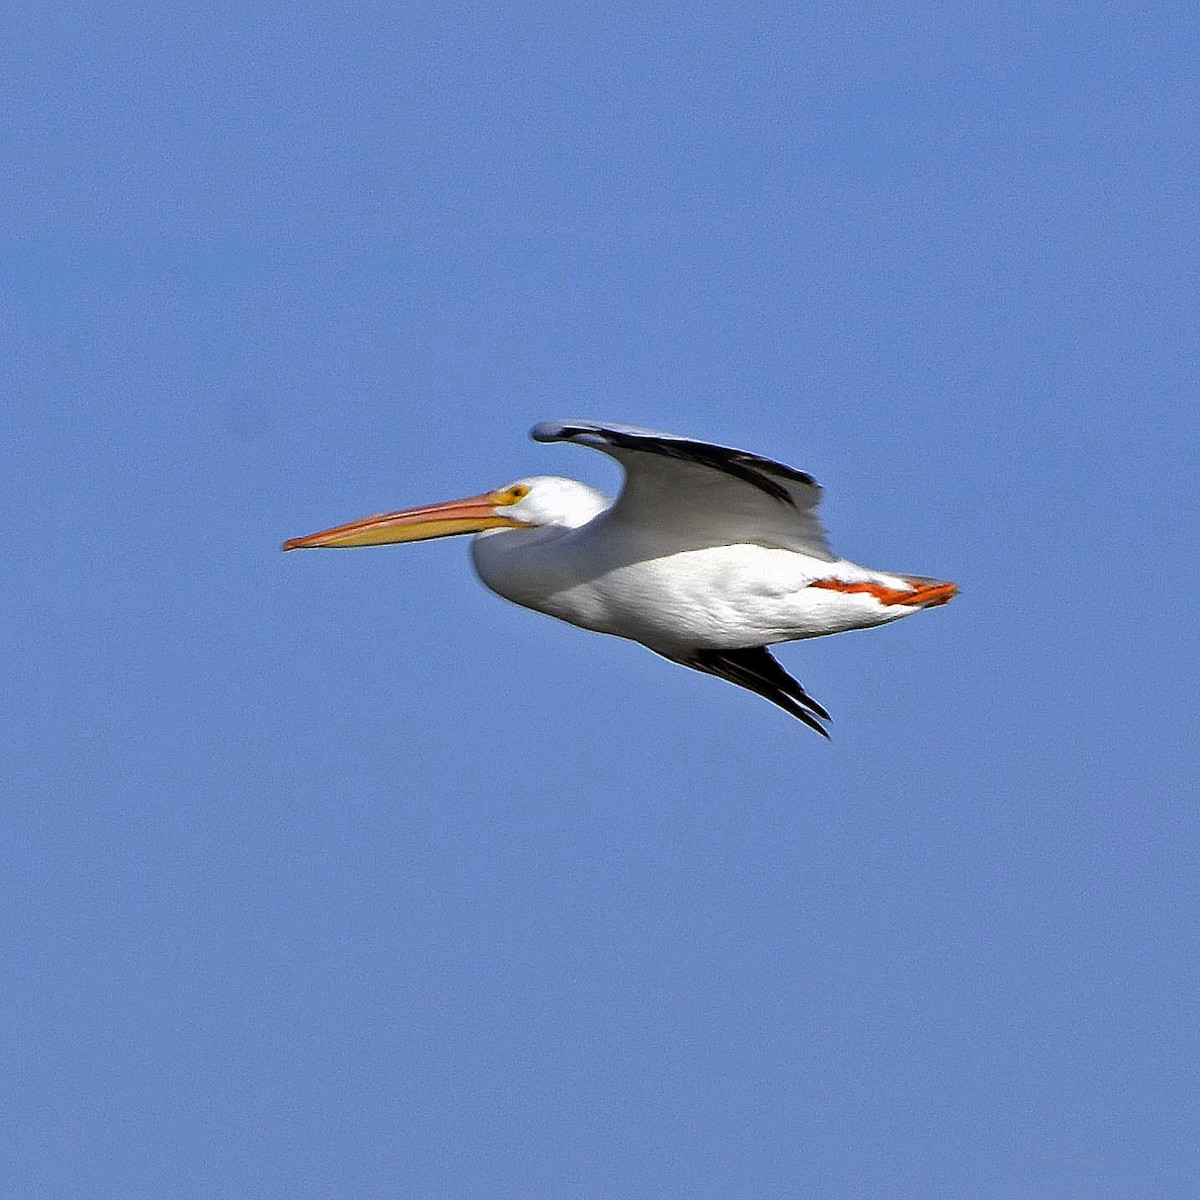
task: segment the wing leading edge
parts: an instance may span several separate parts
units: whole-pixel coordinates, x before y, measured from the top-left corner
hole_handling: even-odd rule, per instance
[[[816,514],[822,490],[810,474],[748,452],[630,426],[582,421],[547,421],[534,426],[531,437],[540,442],[567,441],[601,450],[617,460],[626,471],[626,484],[612,511],[613,518],[634,525],[671,529],[695,544],[729,544],[741,541],[784,546],[829,562],[835,559]]]

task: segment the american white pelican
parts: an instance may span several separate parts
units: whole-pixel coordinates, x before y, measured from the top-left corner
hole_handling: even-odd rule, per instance
[[[808,474],[753,454],[628,426],[575,421],[538,423],[531,436],[539,442],[568,441],[602,450],[623,465],[626,485],[615,502],[582,482],[549,476],[525,477],[499,490],[464,499],[374,516],[286,542],[282,549],[378,545],[475,532],[471,550],[477,572],[485,584],[504,598],[584,628],[636,640],[667,659],[755,691],[826,737],[829,714],[770,656],[767,645],[883,624],[950,600],[958,590],[953,583],[868,569],[833,555],[816,514],[821,488]]]

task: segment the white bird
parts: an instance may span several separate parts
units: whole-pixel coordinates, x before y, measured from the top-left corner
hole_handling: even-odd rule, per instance
[[[574,421],[538,423],[531,436],[539,442],[568,441],[605,451],[625,468],[625,486],[615,502],[582,482],[540,475],[470,498],[373,516],[284,543],[283,549],[377,545],[472,533],[474,566],[486,586],[511,601],[590,630],[632,639],[670,660],[755,691],[826,737],[829,714],[768,653],[771,644],[879,625],[949,601],[958,591],[953,583],[865,568],[833,554],[816,514],[822,488],[808,474],[754,454],[629,426]]]

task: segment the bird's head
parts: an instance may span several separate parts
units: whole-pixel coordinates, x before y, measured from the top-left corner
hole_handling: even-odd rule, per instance
[[[572,529],[584,525],[606,509],[610,502],[606,496],[587,485],[571,479],[551,476],[534,476],[517,480],[499,493],[505,497],[517,497],[500,510],[512,521],[520,525],[541,528],[550,526]]]
[[[371,516],[310,535],[287,540],[282,549],[335,548],[409,542],[454,535],[551,526],[576,529],[607,508],[608,499],[587,485],[565,478],[538,476],[521,479],[500,489],[467,498]]]

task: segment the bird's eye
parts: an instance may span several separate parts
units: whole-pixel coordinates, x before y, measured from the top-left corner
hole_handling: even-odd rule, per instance
[[[509,489],[509,495],[514,502],[522,499],[529,494],[529,487],[522,485],[515,485]]]

